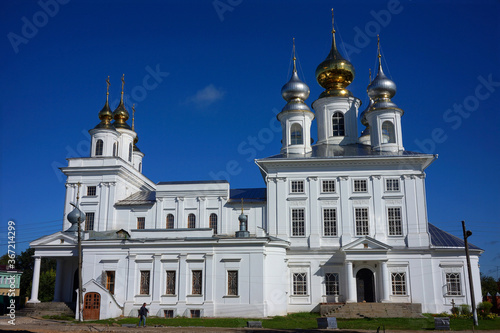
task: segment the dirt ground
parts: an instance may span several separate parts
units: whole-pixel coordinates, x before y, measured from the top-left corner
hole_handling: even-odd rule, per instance
[[[9,317],[0,317],[0,331],[5,332],[15,332],[19,333],[28,332],[46,333],[69,332],[157,332],[189,333],[193,332],[206,333],[283,333],[300,332],[304,333],[309,332],[327,332],[350,333],[371,333],[376,331],[360,330],[285,330],[263,329],[235,328],[216,328],[194,327],[155,327],[151,326],[144,328],[99,325],[93,324],[75,324],[59,321],[28,317],[16,317],[15,326],[8,323]],[[386,330],[386,333],[402,333],[406,331],[387,330]],[[407,331],[413,333],[429,333],[429,331]],[[500,333],[500,330],[489,331],[484,332],[493,333]],[[465,333],[474,331],[465,331],[459,332],[455,331],[452,333]]]

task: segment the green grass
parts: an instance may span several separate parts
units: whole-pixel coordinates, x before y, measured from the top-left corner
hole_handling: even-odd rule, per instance
[[[259,318],[191,318],[179,317],[167,319],[163,318],[151,317],[147,318],[147,325],[150,326],[160,325],[164,326],[185,327],[193,326],[210,327],[230,327],[235,328],[242,327],[246,327],[248,320],[255,320],[262,321],[263,328],[278,329],[313,329],[317,328],[317,320],[320,314],[314,313],[295,313],[284,316],[279,316],[265,319]],[[337,319],[338,329],[353,329],[376,330],[383,327],[387,330],[434,330],[434,317],[427,313],[423,318],[375,318],[353,319]],[[95,321],[91,322],[106,325],[138,324],[138,318],[117,318]],[[450,325],[451,330],[472,330],[472,319],[455,319],[451,318]],[[500,316],[493,320],[479,320],[479,326],[475,330],[496,330],[500,329]],[[67,320],[61,316],[52,316],[46,319],[58,319]]]

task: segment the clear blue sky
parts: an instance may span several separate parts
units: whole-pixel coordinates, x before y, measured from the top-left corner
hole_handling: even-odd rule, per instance
[[[144,174],[155,182],[179,180],[208,180],[229,171],[232,188],[265,186],[253,159],[279,153],[281,133],[275,131],[275,113],[286,104],[280,94],[281,87],[289,79],[292,40],[295,36],[300,77],[311,87],[310,105],[322,91],[314,76],[316,67],[329,53],[331,27],[330,10],[334,6],[336,28],[341,51],[354,64],[357,74],[349,89],[365,103],[369,69],[376,65],[376,32],[380,33],[385,71],[397,84],[398,91],[393,101],[405,111],[402,121],[404,146],[408,150],[439,154],[439,159],[427,169],[427,189],[428,221],[460,237],[462,219],[473,233],[470,241],[486,250],[481,259],[481,270],[498,278],[500,222],[498,211],[500,200],[498,129],[500,125],[500,4],[496,1],[263,1],[237,0],[203,1],[111,1],[44,0],[38,1],[4,1],[0,2],[1,130],[1,251],[6,251],[7,221],[13,218],[17,223],[17,250],[25,250],[29,241],[61,229],[66,180],[57,168],[66,165],[66,157],[89,156],[89,130],[99,122],[97,115],[105,100],[107,75],[111,79],[110,98],[113,109],[119,100],[121,74],[125,73],[128,110],[136,102],[136,129],[140,138],[138,145],[144,153]]]

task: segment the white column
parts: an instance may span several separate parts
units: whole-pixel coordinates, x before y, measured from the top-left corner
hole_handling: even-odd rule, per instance
[[[188,288],[191,286],[188,284],[190,280],[188,280],[190,276],[187,270],[187,266],[186,262],[187,254],[180,254],[179,257],[179,273],[178,286],[179,284],[178,291],[178,303],[182,303],[185,304],[186,302],[186,297],[188,292]],[[189,289],[189,293],[190,293],[190,289]]]
[[[153,270],[152,274],[153,280],[151,286],[152,284],[152,302],[155,303],[159,304],[160,302],[161,288],[160,284],[162,273],[160,258],[161,260],[161,254],[154,254],[153,257],[154,258],[153,263]]]
[[[387,267],[387,262],[382,260],[381,264],[381,268],[382,286],[382,297],[381,302],[388,302],[390,301],[390,297],[389,290],[390,292],[389,273]]]
[[[56,259],[57,264],[56,269],[56,277],[54,291],[54,302],[60,302],[62,301],[61,297],[63,280],[63,275],[62,277],[63,271],[63,260],[59,258]]]
[[[205,255],[205,293],[204,291],[205,297],[205,301],[211,303],[213,302],[214,296],[214,288],[215,284],[214,273],[214,269],[213,265],[214,263],[213,254],[209,253],[208,253],[206,254]]]
[[[307,214],[308,212],[308,217],[306,220],[310,228],[309,244],[310,248],[319,248],[321,244],[322,226],[322,220],[320,216],[318,216],[318,209],[317,207],[319,194],[318,177],[306,177],[309,185],[309,199],[307,203],[308,207]]]
[[[32,285],[31,298],[28,302],[29,303],[41,303],[38,299],[39,283],[40,275],[41,257],[39,256],[33,256],[35,260],[34,264],[33,275]]]
[[[352,262],[348,261],[347,260],[345,264],[346,272],[347,294],[346,301],[348,303],[353,303],[357,302],[356,287],[355,278],[354,280],[353,271],[353,266]]]

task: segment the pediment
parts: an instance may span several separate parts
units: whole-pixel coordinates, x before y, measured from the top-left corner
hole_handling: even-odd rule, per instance
[[[30,244],[31,247],[36,246],[60,246],[77,245],[77,235],[73,233],[65,232],[57,232],[50,235],[44,236],[33,241]]]
[[[354,251],[381,251],[386,252],[392,249],[392,247],[369,236],[365,236],[354,241],[342,247],[341,250],[345,252]]]

